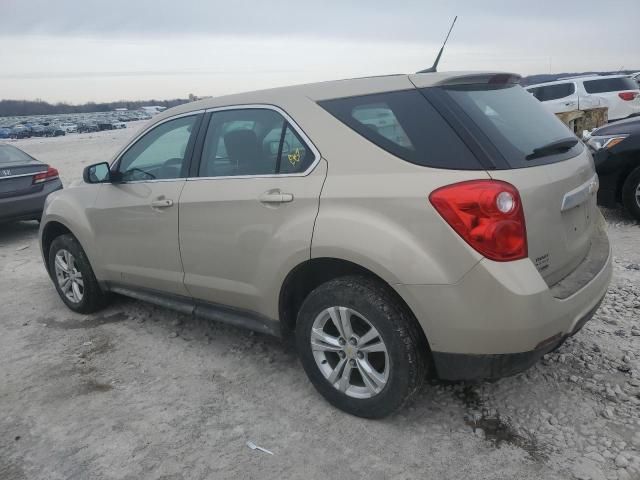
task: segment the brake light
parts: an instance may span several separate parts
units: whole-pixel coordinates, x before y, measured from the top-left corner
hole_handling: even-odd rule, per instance
[[[487,258],[496,261],[510,261],[526,258],[528,254],[525,221],[520,196],[516,188],[509,183],[493,180],[472,180],[439,188],[430,194],[429,200],[444,219],[470,246]]]
[[[639,94],[638,92],[619,92],[618,95],[622,100],[627,101],[631,101],[635,99]]]
[[[52,180],[59,178],[59,174],[58,170],[54,168],[49,166],[45,172],[41,172],[34,175],[33,180],[33,184],[37,184]]]

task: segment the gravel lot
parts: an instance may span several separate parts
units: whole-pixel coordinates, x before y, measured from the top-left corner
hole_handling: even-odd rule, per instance
[[[196,320],[136,301],[118,297],[106,311],[86,316],[71,313],[60,301],[45,272],[38,249],[35,221],[0,226],[0,479],[167,479],[270,478],[517,479],[640,479],[640,227],[618,211],[606,211],[616,261],[611,289],[597,315],[581,332],[526,373],[492,383],[470,385],[431,383],[408,408],[382,421],[367,421],[344,414],[325,403],[307,380],[295,355],[274,339],[227,326]],[[128,130],[16,141],[16,145],[60,170],[65,185],[79,179],[84,165],[107,159],[140,125],[129,124]],[[274,452],[273,456],[246,448],[248,439]]]

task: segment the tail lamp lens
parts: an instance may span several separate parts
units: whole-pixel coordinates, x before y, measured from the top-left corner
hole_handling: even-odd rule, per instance
[[[470,246],[487,258],[496,261],[510,261],[526,258],[528,254],[525,221],[520,197],[516,188],[509,183],[493,180],[474,180],[441,187],[430,194],[429,200],[444,219]]]
[[[638,95],[638,93],[636,92],[622,92],[618,93],[618,95],[621,99],[627,101],[631,101],[635,99]]]
[[[54,168],[49,166],[45,172],[41,172],[34,175],[33,180],[33,184],[37,184],[52,180],[59,178],[59,174],[58,170]]]

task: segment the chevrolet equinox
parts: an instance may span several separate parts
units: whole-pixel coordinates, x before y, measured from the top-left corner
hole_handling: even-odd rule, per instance
[[[40,229],[41,247],[47,269],[63,302],[75,312],[90,313],[104,307],[111,291],[187,313],[294,340],[303,366],[313,385],[330,403],[352,414],[373,418],[389,415],[412,396],[430,373],[449,380],[491,379],[523,371],[580,329],[599,306],[611,277],[611,250],[596,201],[598,181],[589,149],[518,84],[519,76],[503,73],[431,73],[355,79],[266,90],[203,100],[170,109],[154,118],[112,161],[85,168],[84,184],[49,195]]]

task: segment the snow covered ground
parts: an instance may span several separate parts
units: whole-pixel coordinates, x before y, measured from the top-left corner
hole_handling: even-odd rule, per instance
[[[74,314],[63,306],[45,272],[37,246],[37,223],[29,222],[0,226],[0,479],[157,479],[270,478],[571,479],[640,479],[640,227],[619,211],[606,210],[615,259],[612,287],[598,313],[576,336],[525,373],[493,383],[469,384],[430,383],[411,406],[383,421],[367,421],[344,414],[325,403],[308,382],[297,359],[276,340],[227,326],[193,319],[139,302],[118,297],[106,311],[86,316]],[[80,179],[84,165],[108,159],[142,125],[130,123],[127,130],[18,141],[14,144],[59,169],[65,184]],[[273,456],[246,447],[249,440],[274,452]]]

